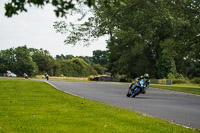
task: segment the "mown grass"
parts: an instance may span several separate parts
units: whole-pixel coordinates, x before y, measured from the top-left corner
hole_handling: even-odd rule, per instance
[[[150,84],[150,87],[169,90],[175,91],[188,93],[200,95],[200,85],[196,84],[181,84],[167,85],[154,84]]]
[[[192,132],[198,132],[198,130],[190,129],[164,121],[159,119],[153,118],[136,113],[131,111],[101,103],[77,97],[67,94],[54,88],[43,82],[26,80],[14,80],[0,79],[0,132],[5,133],[13,132],[17,132],[34,133],[34,132],[41,133],[64,132],[74,133],[75,132],[106,132],[110,133],[115,132],[146,132],[152,133],[159,132],[157,133],[164,132],[168,133],[171,132],[185,133]]]

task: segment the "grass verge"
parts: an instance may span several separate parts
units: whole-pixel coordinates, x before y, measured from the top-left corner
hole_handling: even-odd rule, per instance
[[[102,103],[76,97],[65,93],[54,88],[43,82],[34,81],[26,80],[16,80],[0,79],[0,132],[4,133],[13,132],[22,132],[31,133],[38,132],[36,133],[63,132],[106,132],[110,133],[115,132],[147,132],[151,133],[159,132],[157,133],[164,132],[168,133],[171,132],[183,133],[194,132],[198,132],[198,130],[190,129],[177,125],[162,120],[141,115],[141,114]]]
[[[153,84],[150,84],[150,87],[169,90],[175,91],[188,93],[200,95],[200,86],[196,84],[182,84],[168,85]]]
[[[49,78],[50,80],[63,81],[77,81],[88,82],[88,78],[86,77],[68,77],[62,76],[64,77],[58,77],[50,76]],[[35,77],[32,78],[35,79],[41,79],[46,80],[46,78],[42,75],[38,75]]]

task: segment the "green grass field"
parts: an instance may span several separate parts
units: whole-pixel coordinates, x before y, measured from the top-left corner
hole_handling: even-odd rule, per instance
[[[175,91],[188,93],[200,95],[200,85],[196,84],[181,84],[167,85],[154,84],[150,84],[150,87],[169,90]]]
[[[199,132],[198,130],[190,129],[177,125],[158,119],[149,117],[135,112],[120,108],[108,105],[104,103],[97,102],[81,98],[67,94],[52,87],[46,83],[37,81],[25,80],[19,80],[1,79],[0,77],[0,133],[16,133],[14,132],[36,133],[69,132],[69,133],[74,132],[87,132],[85,133],[92,132],[106,132],[110,133],[123,132],[156,133],[154,132],[161,133],[172,133],[180,133]]]

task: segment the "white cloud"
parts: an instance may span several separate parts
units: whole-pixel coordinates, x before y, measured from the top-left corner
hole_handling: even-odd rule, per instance
[[[53,10],[54,8],[49,5],[45,6],[43,9],[34,7],[28,8],[28,12],[26,13],[21,13],[18,15],[16,15],[11,18],[7,18],[2,11],[4,11],[4,2],[0,1],[0,12],[1,10],[0,19],[0,50],[7,49],[12,47],[16,47],[20,46],[27,45],[27,47],[40,48],[46,49],[54,56],[58,54],[71,54],[75,56],[92,56],[92,51],[97,49],[104,50],[106,49],[106,46],[105,37],[103,37],[97,41],[93,42],[89,47],[85,47],[77,45],[77,46],[68,45],[64,45],[64,42],[65,36],[55,32],[54,28],[53,27],[53,22],[61,20],[64,20],[64,18],[57,18],[54,13]],[[74,18],[69,18],[72,19]]]

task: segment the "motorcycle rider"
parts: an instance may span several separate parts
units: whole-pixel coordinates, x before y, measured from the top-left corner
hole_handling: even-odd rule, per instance
[[[24,78],[27,79],[28,79],[28,76],[25,72],[24,74]]]
[[[45,74],[46,79],[49,80],[49,76],[47,72]]]
[[[138,82],[142,79],[144,79],[144,80],[148,87],[150,82],[149,74],[145,73],[147,74],[144,74],[144,76],[140,76],[136,78],[136,80],[131,83],[130,88],[134,89],[135,85],[134,87],[135,81]],[[142,88],[142,93],[145,94],[146,92],[144,88]]]

